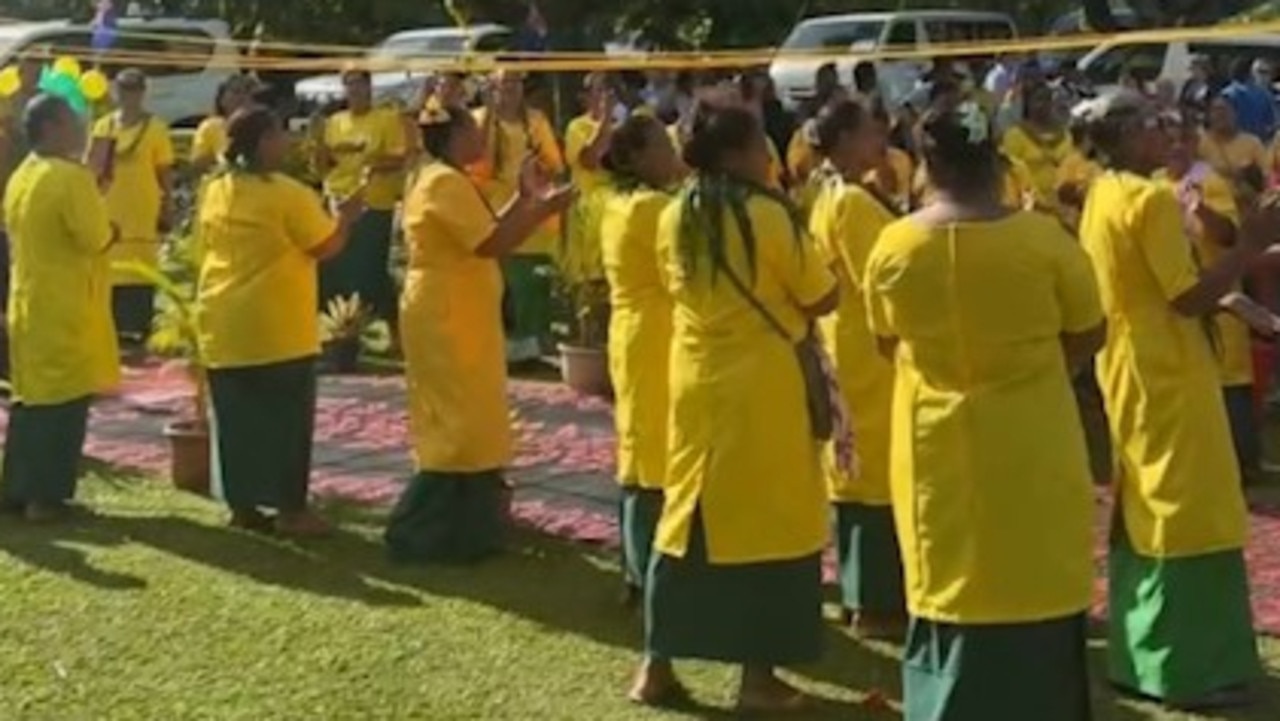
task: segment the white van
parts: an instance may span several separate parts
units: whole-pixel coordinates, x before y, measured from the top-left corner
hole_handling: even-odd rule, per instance
[[[121,18],[112,48],[102,56],[102,70],[110,76],[132,64],[128,57],[115,60],[110,52],[181,55],[183,60],[170,64],[149,62],[136,64],[150,79],[148,106],[154,114],[175,126],[192,126],[211,112],[218,86],[238,70],[240,54],[230,37],[228,25],[220,20],[192,20],[177,18]],[[50,47],[55,57],[66,52],[82,57],[92,48],[93,29],[88,25],[64,21],[0,23],[0,67],[11,64],[22,54],[35,48]]]
[[[1249,35],[1245,36],[1207,37],[1203,39],[1165,43],[1136,43],[1132,41],[1116,40],[1105,42],[1080,59],[1077,66],[1090,86],[1097,92],[1104,93],[1116,89],[1125,70],[1130,71],[1137,79],[1148,82],[1158,79],[1170,79],[1179,89],[1190,77],[1191,58],[1200,55],[1207,57],[1215,68],[1225,75],[1236,60],[1268,59],[1280,67],[1280,35]]]
[[[852,68],[859,60],[858,54],[891,48],[895,50],[925,49],[932,45],[1006,41],[1016,37],[1015,25],[1011,17],[1003,13],[919,10],[896,12],[844,14],[811,18],[798,23],[781,47],[781,52],[849,52],[848,57],[837,62],[842,83],[852,83]],[[779,58],[773,62],[770,72],[783,103],[792,109],[813,95],[816,70],[826,61],[819,59]],[[910,93],[916,81],[929,64],[926,58],[908,60],[876,61],[881,82],[892,103]]]

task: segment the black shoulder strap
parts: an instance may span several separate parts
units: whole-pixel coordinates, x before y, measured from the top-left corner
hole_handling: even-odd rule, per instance
[[[738,292],[758,313],[772,329],[776,333],[789,342],[794,342],[790,334],[777,318],[771,313],[767,309],[746,284],[731,268],[726,256],[719,261],[720,269],[726,276]],[[736,224],[744,242],[755,236],[744,203],[730,203]]]

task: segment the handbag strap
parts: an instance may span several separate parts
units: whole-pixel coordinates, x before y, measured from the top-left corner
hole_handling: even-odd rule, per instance
[[[720,269],[726,276],[744,300],[755,309],[776,334],[780,336],[789,343],[795,343],[790,334],[782,324],[764,305],[746,284],[730,266],[726,258],[722,257],[718,264]],[[754,233],[744,206],[738,203],[731,203],[735,221],[745,243],[749,238],[754,240]]]

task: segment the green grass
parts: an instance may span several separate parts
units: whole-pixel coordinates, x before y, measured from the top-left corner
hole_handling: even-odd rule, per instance
[[[0,524],[0,719],[7,721],[221,720],[462,719],[581,719],[593,721],[656,718],[715,718],[723,715],[735,680],[732,668],[699,664],[681,665],[688,682],[708,709],[695,715],[664,715],[631,708],[623,699],[640,640],[638,619],[619,605],[616,567],[607,552],[523,535],[510,556],[474,570],[410,570],[391,567],[382,559],[377,515],[350,508],[329,509],[346,520],[339,538],[297,546],[223,530],[217,506],[98,468],[81,491],[101,516],[68,528],[33,528],[5,519]],[[832,629],[825,662],[796,672],[802,685],[833,700],[815,719],[896,719],[898,715],[861,704],[867,691],[880,688],[890,699],[900,696],[895,648],[861,645]],[[1280,644],[1264,640],[1272,677],[1266,704],[1236,719],[1262,720],[1280,718]],[[1115,702],[1099,685],[1098,720],[1193,719]]]

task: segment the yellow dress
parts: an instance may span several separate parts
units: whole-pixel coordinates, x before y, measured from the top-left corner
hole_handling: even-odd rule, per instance
[[[1157,182],[1131,174],[1108,172],[1092,183],[1079,235],[1094,264],[1109,325],[1108,343],[1098,359],[1098,380],[1105,399],[1120,468],[1118,481],[1126,530],[1136,553],[1149,558],[1179,558],[1241,548],[1247,538],[1246,510],[1222,395],[1219,365],[1200,320],[1177,314],[1169,303],[1198,283],[1200,273],[1183,226],[1182,211],[1172,192]]]
[[[416,172],[406,197],[402,223],[410,254],[400,312],[401,336],[407,368],[410,424],[417,470],[466,473],[498,470],[510,463],[512,439],[506,393],[506,364],[501,309],[504,282],[496,260],[476,255],[476,248],[492,234],[496,221],[477,189],[464,174],[442,163],[428,162]]]
[[[605,206],[611,193],[609,186],[609,174],[601,169],[586,169],[580,162],[581,153],[588,147],[600,128],[600,123],[586,114],[571,121],[566,131],[566,155],[572,180],[579,193],[567,221],[566,245],[562,250],[559,264],[568,279],[574,281],[596,280],[603,277],[600,228]]]
[[[881,354],[868,325],[865,294],[867,261],[882,229],[894,221],[896,216],[871,194],[857,185],[838,180],[827,185],[817,203],[811,221],[811,232],[820,249],[836,268],[841,282],[841,301],[838,311],[820,322],[823,339],[836,367],[841,388],[850,412],[860,463],[860,475],[854,479],[839,471],[828,453],[826,472],[830,497],[834,502],[883,506],[890,505],[889,476],[890,417],[893,394],[893,367]]]
[[[1269,164],[1269,156],[1263,143],[1253,135],[1241,132],[1228,141],[1223,141],[1206,132],[1201,136],[1199,151],[1201,159],[1208,163],[1219,173],[1228,178],[1234,178],[1240,171],[1255,165],[1266,174]]]
[[[910,154],[896,147],[888,147],[886,151],[888,158],[888,163],[894,174],[893,183],[888,182],[888,178],[882,178],[878,169],[870,171],[863,180],[868,184],[877,188],[897,205],[898,210],[909,208],[912,190],[912,183],[915,172],[915,164]]]
[[[685,271],[679,253],[682,204],[679,198],[664,212],[659,225],[659,259],[665,283],[675,302],[670,374],[671,405],[666,498],[654,548],[669,556],[684,558],[696,510],[701,513],[709,563],[729,565],[793,559],[819,552],[829,540],[826,497],[820,468],[819,447],[809,432],[803,382],[794,351],[721,274],[713,283],[707,256],[701,256],[692,274]],[[761,302],[799,340],[806,323],[796,305],[812,305],[831,293],[836,281],[815,249],[805,243],[787,211],[779,202],[754,193],[746,203],[757,245],[755,283],[749,273],[742,238],[728,211],[724,225],[727,262]]]
[[[1239,318],[1229,312],[1220,312],[1214,316],[1218,335],[1218,345],[1216,349],[1222,374],[1222,382],[1224,387],[1252,386],[1254,382],[1251,335],[1249,327]],[[1229,182],[1216,172],[1210,171],[1201,183],[1204,203],[1209,208],[1238,226],[1240,221],[1240,215],[1234,192]],[[1187,228],[1192,238],[1201,267],[1208,268],[1215,265],[1229,248],[1205,234],[1202,226],[1196,219],[1189,219]],[[1178,185],[1162,171],[1156,177],[1172,189]],[[1240,283],[1233,290],[1241,291]]]
[[[155,267],[159,262],[159,222],[161,217],[164,191],[158,175],[174,165],[174,153],[167,126],[160,120],[153,117],[127,128],[121,126],[118,113],[112,113],[95,123],[92,133],[93,138],[113,138],[115,145],[112,178],[106,197],[112,220],[120,230],[120,239],[108,252],[110,262],[140,262]],[[113,284],[120,285],[146,284],[144,280],[129,272],[112,270]]]
[[[497,121],[492,124],[487,142],[486,157],[480,162],[468,170],[495,212],[501,210],[517,193],[521,167],[525,158],[532,154],[550,175],[559,176],[565,172],[565,162],[551,124],[544,114],[536,110],[527,110],[524,122]],[[558,218],[552,218],[515,252],[521,255],[554,255],[559,244],[560,226]],[[487,109],[479,108],[474,113],[477,124],[484,128],[487,122]]]
[[[817,168],[821,160],[810,141],[813,121],[809,120],[796,130],[791,139],[787,150],[786,157],[787,166],[792,177],[798,181],[808,178],[813,170]]]
[[[901,546],[910,615],[936,622],[966,624],[1035,622],[1075,615],[1090,606],[1093,580],[1092,535],[1094,503],[1084,438],[1060,339],[1063,333],[1087,331],[1102,322],[1098,296],[1088,259],[1054,219],[1038,213],[1016,212],[1000,220],[929,228],[910,217],[886,227],[873,248],[865,276],[870,328],[877,337],[897,339],[891,444],[891,484],[894,513]]]
[[[1056,211],[1059,205],[1057,190],[1060,168],[1075,150],[1070,135],[1064,131],[1048,136],[1038,134],[1020,124],[1008,129],[1002,140],[1002,151],[1005,156],[1021,163],[1026,172],[1030,187],[1035,196],[1037,205],[1045,210]]]
[[[364,179],[366,167],[379,156],[402,156],[409,150],[401,115],[396,109],[388,107],[376,107],[361,115],[345,111],[335,114],[324,125],[324,143],[333,162],[324,182],[326,193],[334,198],[345,198],[358,189]],[[390,211],[394,209],[403,190],[404,174],[396,172],[380,172],[370,178],[365,198],[367,206],[371,211]]]
[[[190,153],[192,162],[206,162],[215,164],[221,161],[229,146],[228,128],[227,119],[221,116],[214,115],[207,118],[200,123],[195,133]]]
[[[108,390],[119,382],[119,352],[111,314],[110,285],[106,250],[113,237],[107,209],[92,173],[82,166],[65,160],[31,155],[14,172],[3,202],[11,253],[11,285],[7,316],[12,365],[11,378],[14,397],[27,405],[56,405]]]
[[[602,231],[604,270],[610,286],[611,315],[609,333],[610,371],[615,393],[615,420],[618,440],[617,475],[622,485],[661,490],[667,473],[667,440],[669,401],[669,360],[672,331],[672,303],[659,273],[657,251],[658,220],[672,198],[666,193],[649,189],[614,195],[605,206]]]
[[[315,191],[283,173],[262,175],[245,172],[229,172],[210,179],[204,189],[198,217],[203,250],[200,274],[197,320],[204,363],[213,369],[260,366],[318,355],[321,346],[315,312],[318,305],[317,262],[310,252],[332,236],[337,226]]]

